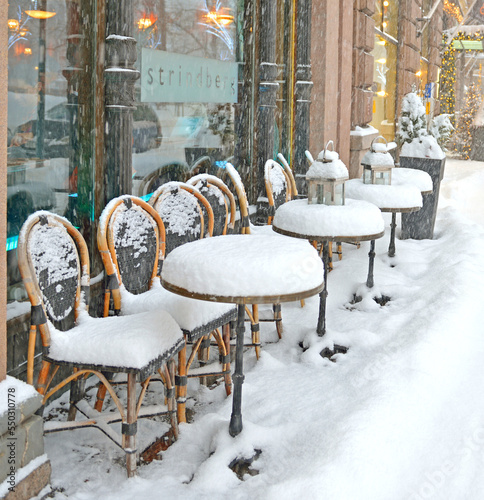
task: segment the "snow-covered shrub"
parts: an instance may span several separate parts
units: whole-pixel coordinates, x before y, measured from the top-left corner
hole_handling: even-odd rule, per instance
[[[401,149],[400,156],[423,158],[441,159],[445,157],[445,155],[434,137],[430,135],[426,135],[409,143],[408,142],[404,143]]]
[[[401,115],[398,121],[398,125],[396,137],[399,145],[401,146],[405,143],[410,143],[415,139],[428,135],[425,108],[420,97],[416,93],[412,92],[405,95],[402,102],[402,110]]]
[[[425,108],[420,97],[414,91],[404,96],[402,104],[402,112],[398,122],[397,137],[397,141],[401,148],[400,155],[402,156],[441,159],[445,156],[436,138],[428,133],[427,128],[427,122]]]

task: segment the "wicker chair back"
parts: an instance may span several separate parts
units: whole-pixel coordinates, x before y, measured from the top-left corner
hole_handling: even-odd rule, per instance
[[[76,242],[66,228],[66,223],[70,225],[65,219],[46,212],[37,212],[36,216],[31,218],[23,227],[21,238],[22,243],[19,248],[19,261],[23,275],[32,274],[32,286],[27,288],[29,298],[33,299],[37,305],[42,307],[46,315],[57,329],[63,331],[68,330],[74,326],[81,295],[81,280],[88,286],[89,262],[87,258],[87,249],[83,249],[84,262],[80,260],[77,247],[85,242]],[[21,248],[25,251],[27,262],[20,256]],[[86,295],[85,301],[89,300]]]
[[[268,160],[265,165],[265,184],[269,206],[268,217],[268,224],[271,224],[275,213],[278,207],[291,199],[291,194],[290,181],[283,167],[278,163],[272,160]]]
[[[194,187],[184,183],[174,182],[170,182],[159,187],[152,196],[149,201],[150,205],[156,210],[163,221],[166,233],[166,246],[165,255],[169,254],[173,249],[183,244],[203,238],[206,233],[212,237],[214,225],[214,220],[213,211],[207,199]],[[204,211],[207,215],[208,221],[207,227],[208,231],[205,233],[205,222]]]
[[[158,263],[159,251],[159,240],[158,227],[153,217],[144,208],[145,203],[141,204],[133,202],[131,197],[126,197],[123,203],[120,203],[112,213],[109,224],[108,235],[109,247],[113,250],[111,254],[116,260],[116,265],[123,284],[130,293],[139,294],[149,290],[153,276],[153,271]]]
[[[200,192],[209,202],[212,208],[214,215],[214,227],[213,236],[223,235],[228,233],[232,233],[234,228],[236,213],[236,204],[234,196],[226,184],[219,178],[210,174],[202,173],[190,178],[187,183],[196,187]]]

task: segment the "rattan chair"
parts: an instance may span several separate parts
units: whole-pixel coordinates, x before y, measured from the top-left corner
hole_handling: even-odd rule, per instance
[[[214,225],[213,236],[225,235],[233,233],[235,225],[236,211],[237,210],[234,196],[226,184],[219,178],[210,174],[202,173],[190,178],[186,183],[190,185],[195,186],[211,205],[214,216]]]
[[[292,191],[290,179],[284,168],[278,163],[270,159],[265,162],[264,175],[265,184],[269,207],[268,210],[268,217],[267,224],[271,226],[277,208],[281,205],[292,199]]]
[[[204,225],[202,203],[209,218],[207,235],[211,235],[213,230],[213,216],[209,202],[193,187],[183,183],[171,182],[160,187],[152,196],[149,205],[136,197],[125,196],[111,201],[102,213],[98,236],[98,244],[109,279],[106,302],[109,303],[109,295],[120,297],[119,302],[114,305],[115,310],[127,314],[152,310],[161,307],[170,312],[180,326],[185,336],[187,343],[192,344],[192,351],[187,361],[186,347],[180,351],[178,359],[177,395],[178,417],[180,422],[186,422],[186,409],[187,377],[201,377],[204,381],[211,376],[223,377],[227,394],[231,393],[230,358],[230,322],[236,318],[236,309],[234,305],[196,300],[171,293],[162,288],[158,277],[161,270],[163,260],[160,255],[158,267],[154,265],[153,256],[149,261],[153,263],[153,267],[141,263],[148,261],[148,253],[143,245],[143,252],[138,254],[137,243],[125,244],[124,252],[137,258],[131,265],[137,267],[133,282],[130,273],[123,271],[121,249],[116,249],[113,231],[117,224],[121,224],[124,219],[127,226],[131,216],[138,218],[151,219],[153,226],[162,236],[167,253],[181,244],[204,237]],[[211,336],[215,339],[219,353],[219,360],[215,363],[207,364],[209,353]],[[192,367],[196,354],[200,356],[200,367]],[[145,266],[142,279],[139,277],[141,266]],[[125,203],[131,203],[131,208],[127,208]]]
[[[187,163],[182,161],[173,161],[157,168],[142,178],[140,178],[142,172],[136,172],[134,179],[139,181],[139,186],[135,192],[140,196],[146,196],[155,191],[160,186],[168,182],[175,181],[185,181],[190,175],[191,170]]]
[[[290,199],[297,199],[298,193],[295,178],[291,168],[288,162],[281,152],[277,154],[278,158],[280,162],[284,169],[285,173],[289,179],[290,191]]]
[[[87,246],[82,236],[66,219],[48,212],[36,212],[24,223],[19,237],[18,254],[19,267],[32,307],[28,353],[27,380],[32,384],[33,380],[36,334],[40,331],[42,343],[42,363],[36,388],[44,397],[44,403],[60,389],[71,383],[69,422],[46,422],[44,431],[49,432],[87,427],[97,427],[125,451],[128,477],[136,474],[136,434],[138,417],[169,414],[173,436],[178,437],[174,384],[175,364],[172,358],[185,344],[181,329],[167,312],[159,310],[153,314],[140,314],[128,317],[93,318],[87,313],[89,294],[89,260]],[[89,373],[97,376],[109,392],[119,412],[97,413],[84,400],[84,382]],[[152,375],[158,372],[165,384],[167,404],[142,409],[141,405]],[[109,380],[115,373],[127,373],[127,403],[123,404]],[[72,373],[51,388],[52,381],[61,366],[72,367]],[[117,434],[109,423],[122,421],[121,435]],[[141,382],[141,391],[138,400],[136,394],[136,379]],[[87,418],[75,422],[76,410]]]

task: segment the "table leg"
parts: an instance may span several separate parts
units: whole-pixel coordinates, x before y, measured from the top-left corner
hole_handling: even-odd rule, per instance
[[[245,317],[245,308],[244,304],[238,304],[238,312],[236,332],[236,344],[235,367],[235,371],[233,377],[233,396],[232,413],[229,428],[229,432],[232,437],[237,436],[243,429],[241,407],[242,399],[242,385],[244,380],[243,369],[243,359],[244,337],[245,327],[244,323]]]
[[[317,328],[317,332],[318,336],[322,337],[326,332],[325,318],[326,306],[326,299],[328,294],[327,289],[327,279],[329,259],[329,242],[325,240],[322,244],[323,250],[322,258],[324,266],[324,286],[323,290],[319,293],[320,301],[319,314]]]
[[[388,256],[390,257],[394,257],[395,255],[395,238],[396,218],[396,212],[392,212],[391,232],[390,241],[388,252]]]
[[[372,288],[374,285],[374,278],[373,273],[374,269],[375,247],[375,240],[371,240],[370,245],[370,251],[368,255],[369,257],[369,267],[367,280],[366,284],[368,288]]]

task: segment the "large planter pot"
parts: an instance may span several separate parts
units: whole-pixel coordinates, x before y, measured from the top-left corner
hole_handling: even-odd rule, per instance
[[[400,167],[411,168],[425,171],[430,175],[433,183],[433,189],[432,193],[422,195],[423,199],[423,206],[419,211],[402,215],[402,231],[401,235],[402,239],[432,239],[433,237],[435,223],[439,196],[440,184],[443,177],[445,164],[445,158],[439,159],[408,157],[400,156]]]
[[[476,161],[484,161],[484,126],[473,127],[472,134],[472,147],[470,155],[470,159]]]

